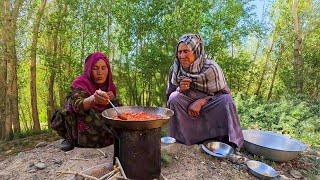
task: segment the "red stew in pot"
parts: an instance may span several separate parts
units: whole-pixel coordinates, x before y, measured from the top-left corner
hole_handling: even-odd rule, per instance
[[[162,117],[160,115],[145,113],[147,112],[123,112],[120,114],[128,120],[141,121],[143,121],[159,119]],[[114,119],[119,120],[123,120],[117,116],[115,116]]]

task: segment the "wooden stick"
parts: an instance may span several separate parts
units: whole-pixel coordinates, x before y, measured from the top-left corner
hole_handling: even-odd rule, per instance
[[[81,158],[70,158],[70,160],[80,160],[89,161],[89,159]]]
[[[98,149],[96,150],[99,151],[103,156],[104,157],[108,157],[102,150]]]
[[[100,180],[98,178],[84,174],[78,172],[68,171],[57,171],[57,173],[66,174],[74,174],[76,177],[78,175],[83,177],[86,178],[94,180]]]
[[[128,179],[126,175],[120,162],[118,158],[116,157],[115,156],[116,163],[120,168],[121,175],[126,179]]]
[[[118,172],[114,174],[105,180],[110,180],[117,177],[122,177],[121,174],[121,173],[119,170]]]
[[[108,179],[110,177],[115,173],[119,171],[119,167],[116,167],[115,169],[106,174],[99,178],[101,180],[105,179],[106,177]]]

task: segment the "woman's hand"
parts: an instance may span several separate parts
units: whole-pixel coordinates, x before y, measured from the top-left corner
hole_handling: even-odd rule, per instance
[[[87,110],[94,107],[96,105],[103,105],[105,106],[109,104],[109,100],[115,97],[113,93],[111,91],[107,92],[105,92],[99,89],[100,90],[96,90],[94,94],[84,99],[83,104],[85,110]]]
[[[96,90],[94,94],[93,93],[94,99],[95,104],[102,105],[107,105],[109,104],[109,100],[110,98],[107,92],[105,92],[99,89],[100,90]]]
[[[115,96],[112,91],[107,91],[109,92],[106,92],[109,97],[110,100],[114,100],[115,98]]]
[[[188,112],[189,116],[194,117],[198,117],[200,115],[200,111],[203,106],[207,104],[208,101],[205,99],[199,99],[197,100],[191,104],[188,108]]]
[[[181,80],[179,85],[180,91],[181,93],[187,91],[190,87],[190,83],[191,85],[192,80],[188,78],[185,78]]]

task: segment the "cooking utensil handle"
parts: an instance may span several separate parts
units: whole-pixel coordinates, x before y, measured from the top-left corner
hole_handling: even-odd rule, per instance
[[[120,114],[116,107],[115,106],[110,100],[109,98],[108,101],[115,110],[117,113],[118,114]]]

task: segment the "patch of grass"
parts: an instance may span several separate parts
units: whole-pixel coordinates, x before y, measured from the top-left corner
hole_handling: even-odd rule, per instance
[[[241,120],[241,125],[243,129],[258,129],[276,132],[278,133],[285,134],[293,138],[301,141],[305,143],[310,145],[319,146],[320,132],[320,123],[319,119],[320,111],[320,102],[315,101],[311,101],[307,99],[303,99],[295,97],[289,97],[285,99],[270,101],[264,100],[258,97],[253,96],[249,97],[244,97],[239,94],[234,98],[237,106],[239,115]]]
[[[168,135],[168,125],[166,125],[162,127],[161,130],[161,137],[169,136]]]
[[[50,129],[45,129],[39,132],[36,132],[32,130],[22,131],[23,132],[14,133],[14,139],[16,139],[28,137],[42,134],[53,134],[53,131]]]
[[[162,166],[166,167],[170,166],[169,165],[172,161],[172,159],[168,153],[164,152],[161,154],[161,162]]]
[[[49,130],[45,130],[40,132],[36,133],[28,131],[29,132],[16,133],[14,137],[16,137],[14,139],[6,141],[0,141],[0,161],[4,159],[17,154],[20,152],[27,151],[31,149],[35,148],[36,144],[40,142],[47,142],[49,143],[56,140],[61,138],[54,132]]]

